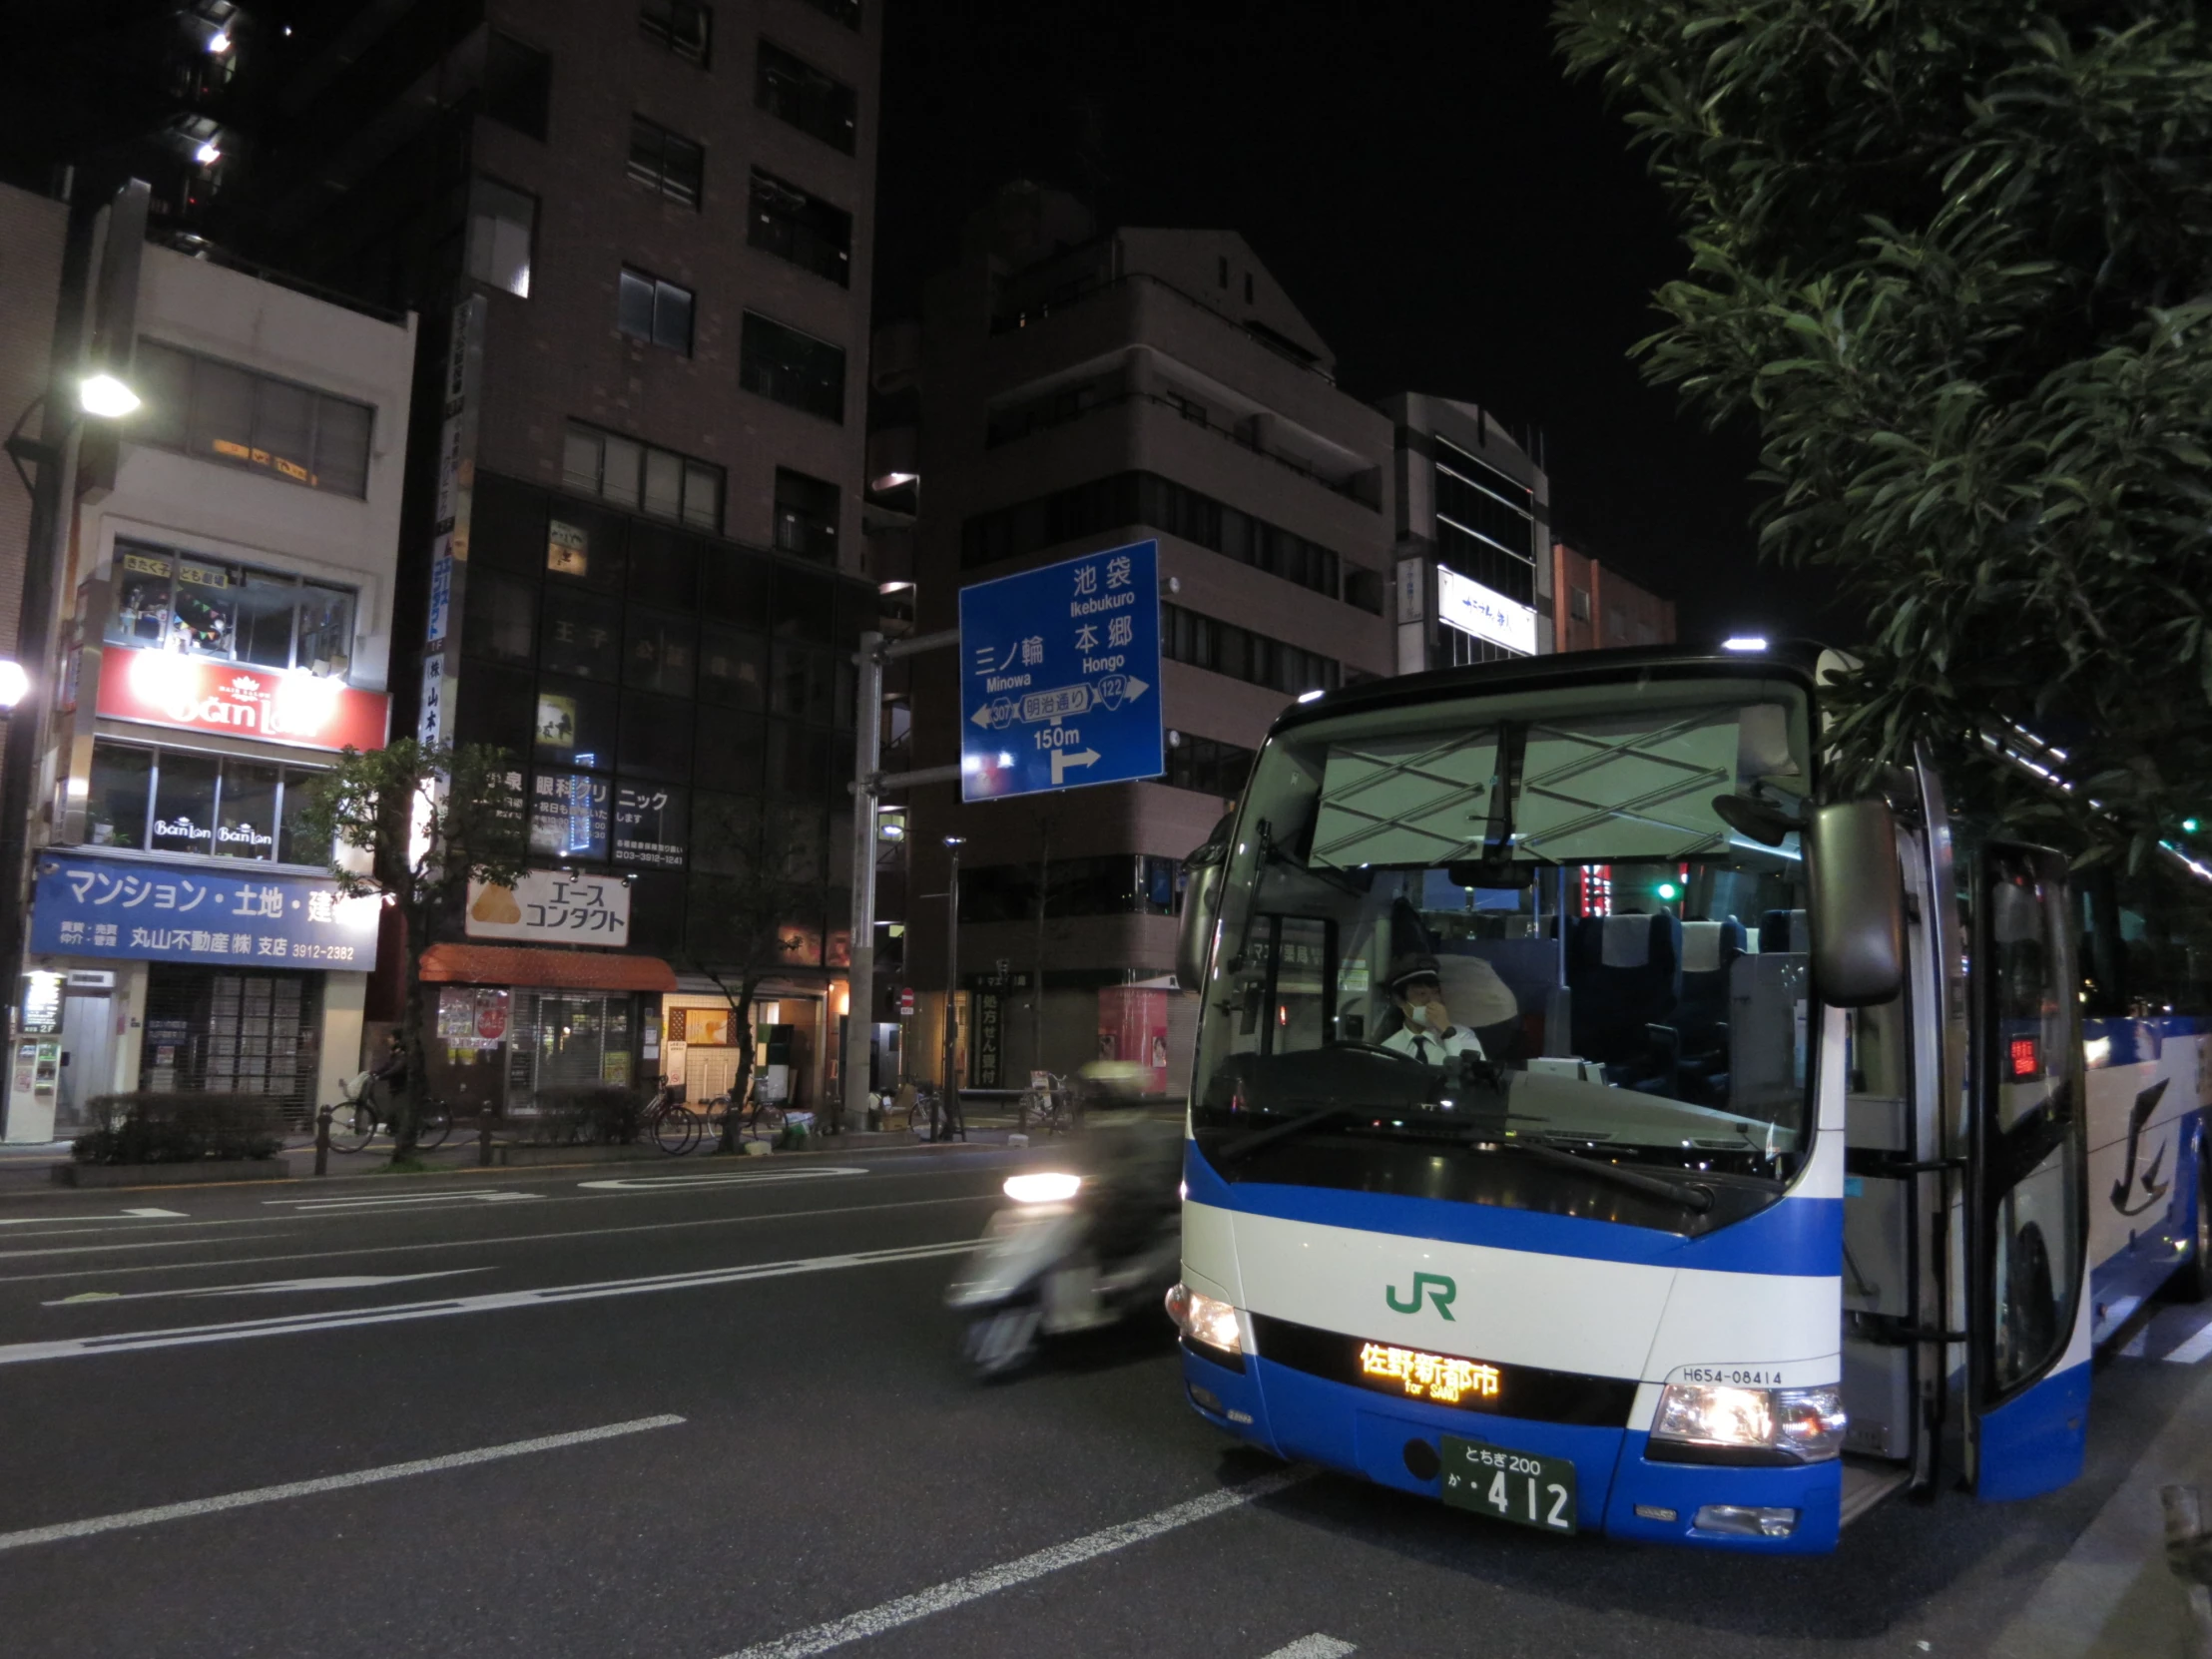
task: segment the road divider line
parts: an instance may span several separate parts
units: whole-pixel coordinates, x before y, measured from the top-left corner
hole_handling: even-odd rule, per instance
[[[296,1314],[250,1321],[0,1346],[0,1366],[377,1325],[713,1286],[937,1258],[972,1249],[972,1240],[959,1241],[690,1272],[681,1274],[494,1293],[429,1302]]]
[[[1356,1645],[1317,1631],[1263,1656],[1263,1659],[1345,1659],[1357,1651]]]
[[[663,1414],[324,1477],[258,1488],[206,1498],[0,1534],[0,1551],[61,1541],[437,1472],[594,1442],[682,1424],[687,1419],[675,1413]]]
[[[0,1276],[0,1284],[92,1277],[110,1278],[121,1274],[199,1271],[296,1261],[327,1261],[339,1258],[541,1242],[867,1213],[914,1208],[1002,1203],[1001,1195],[996,1190],[948,1197],[796,1210],[771,1210],[739,1215],[483,1238],[463,1237],[441,1240],[298,1252],[212,1261],[146,1263],[129,1266]],[[0,1262],[19,1257],[80,1254],[147,1247],[121,1245],[0,1253]],[[290,1218],[251,1218],[260,1225],[274,1225]]]
[[[124,1300],[166,1299],[325,1292],[378,1288],[393,1284],[491,1271],[487,1266],[394,1275],[338,1275],[216,1287],[188,1287],[133,1293],[91,1291],[39,1304],[43,1307],[101,1304]]]
[[[2208,1323],[2164,1356],[2165,1362],[2174,1364],[2191,1365],[2201,1362],[2212,1355],[2212,1321]]]
[[[598,1179],[580,1182],[576,1185],[583,1190],[614,1190],[634,1193],[722,1186],[762,1185],[797,1180],[866,1175],[866,1168],[830,1166],[741,1172],[737,1171]]]
[[[1128,1547],[1270,1496],[1312,1476],[1313,1468],[1297,1467],[1222,1489],[923,1590],[847,1616],[735,1651],[724,1659],[804,1659],[864,1639]]]

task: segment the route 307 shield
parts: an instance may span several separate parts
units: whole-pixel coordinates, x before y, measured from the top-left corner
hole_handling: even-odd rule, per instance
[[[962,800],[972,802],[1157,777],[1165,771],[1160,692],[1160,619],[1157,542],[1151,540],[1077,557],[961,590]]]

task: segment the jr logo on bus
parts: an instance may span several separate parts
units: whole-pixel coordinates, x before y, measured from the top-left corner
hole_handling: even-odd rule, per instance
[[[1448,1277],[1427,1273],[1415,1273],[1409,1293],[1402,1302],[1394,1285],[1385,1285],[1385,1299],[1391,1310],[1400,1314],[1417,1314],[1421,1309],[1424,1292],[1439,1316],[1446,1321],[1455,1321],[1449,1307],[1456,1298],[1456,1283]]]

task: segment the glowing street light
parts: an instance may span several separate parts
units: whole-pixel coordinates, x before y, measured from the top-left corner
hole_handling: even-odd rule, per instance
[[[206,49],[209,54],[215,56],[222,56],[231,49],[233,42],[227,31],[219,31],[208,40]]]
[[[100,372],[87,377],[80,383],[80,401],[85,413],[106,418],[121,418],[139,409],[141,398],[112,373]]]
[[[21,664],[12,660],[0,659],[0,709],[14,709],[29,692],[29,677]]]
[[[205,169],[214,166],[221,158],[222,152],[216,140],[211,138],[201,144],[195,152],[195,164]]]

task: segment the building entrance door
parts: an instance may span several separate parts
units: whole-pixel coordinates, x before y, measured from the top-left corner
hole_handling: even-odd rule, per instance
[[[74,1137],[95,1127],[90,1118],[90,1099],[113,1091],[115,1036],[112,991],[69,992],[63,1005],[61,1065],[54,1132],[57,1138]]]

